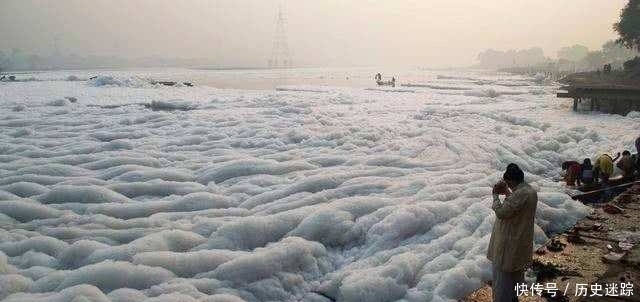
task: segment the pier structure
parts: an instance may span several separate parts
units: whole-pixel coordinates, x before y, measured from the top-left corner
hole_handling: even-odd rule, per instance
[[[580,104],[585,103],[589,111],[597,111],[607,113],[625,115],[632,111],[640,111],[640,80],[630,79],[599,75],[594,73],[581,73],[568,76],[560,81],[565,85],[560,88],[561,91],[557,93],[557,98],[568,98],[573,99],[573,110],[577,112],[581,106]]]

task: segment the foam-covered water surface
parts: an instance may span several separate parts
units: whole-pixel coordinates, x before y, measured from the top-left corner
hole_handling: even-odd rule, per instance
[[[639,115],[578,114],[571,111],[569,103],[555,98],[556,86],[524,77],[474,71],[405,71],[410,85],[393,88],[298,85],[283,85],[267,90],[220,89],[206,86],[173,87],[151,84],[148,78],[172,78],[178,80],[190,70],[105,73],[90,81],[88,75],[101,72],[58,72],[34,74],[34,81],[0,82],[0,287],[1,301],[369,301],[451,301],[464,296],[490,278],[490,264],[485,256],[494,216],[490,208],[491,185],[499,179],[508,162],[518,163],[526,172],[526,178],[539,192],[535,241],[542,244],[548,233],[563,230],[588,213],[585,207],[569,198],[563,185],[552,181],[562,161],[596,156],[597,152],[630,149],[640,127]]]

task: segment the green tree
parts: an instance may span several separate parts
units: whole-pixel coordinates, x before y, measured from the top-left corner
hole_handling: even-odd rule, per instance
[[[602,50],[606,59],[612,61],[622,61],[630,59],[640,54],[637,51],[623,47],[619,44],[612,40],[607,42],[602,46]]]
[[[629,0],[626,6],[622,9],[619,22],[613,25],[614,28],[618,33],[620,37],[616,42],[628,48],[633,49],[640,50],[640,0]]]

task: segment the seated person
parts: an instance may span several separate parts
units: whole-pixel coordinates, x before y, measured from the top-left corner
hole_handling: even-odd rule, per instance
[[[637,153],[631,156],[632,162],[634,163],[635,169],[635,173],[634,171],[635,177],[640,177],[640,135],[635,141],[635,145]]]
[[[635,165],[631,157],[631,153],[627,150],[625,150],[622,154],[622,158],[620,159],[616,165],[618,168],[622,170],[623,176],[625,182],[630,181],[632,181],[634,178]]]
[[[591,161],[589,158],[585,158],[582,163],[581,166],[581,173],[579,178],[578,179],[578,185],[580,185],[580,183],[587,184],[592,184],[594,181],[594,177],[593,164],[592,166]]]

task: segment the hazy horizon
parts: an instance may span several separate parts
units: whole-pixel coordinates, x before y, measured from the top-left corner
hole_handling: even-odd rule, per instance
[[[286,29],[289,46],[295,66],[396,66],[457,67],[469,66],[475,63],[478,53],[490,48],[501,50],[541,47],[547,57],[555,57],[558,49],[579,43],[597,51],[604,42],[616,37],[612,27],[626,1],[576,0],[558,1],[443,1],[392,1],[373,3],[369,1],[321,1],[297,1],[221,0],[217,1],[195,0],[176,1],[162,0],[153,1],[97,0],[93,1],[65,0],[51,4],[33,0],[3,0],[0,5],[0,50],[21,49],[27,52],[44,55],[54,53],[56,43],[61,53],[85,55],[112,55],[126,57],[204,58],[220,66],[263,67],[271,54],[278,6],[282,6],[286,16]]]

